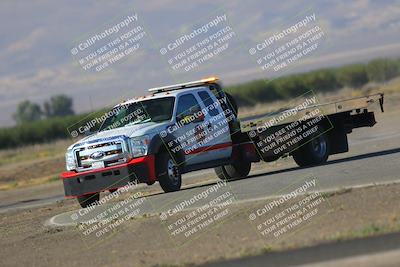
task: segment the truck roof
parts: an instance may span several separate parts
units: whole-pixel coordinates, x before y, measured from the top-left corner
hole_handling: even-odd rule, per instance
[[[155,99],[167,97],[175,97],[181,94],[189,92],[196,91],[200,89],[207,89],[207,87],[203,86],[196,86],[198,87],[194,87],[177,90],[164,92],[150,94],[148,95],[137,97],[129,99],[114,106],[115,107],[117,107],[123,105],[128,105],[132,103],[139,102],[145,100]]]
[[[118,104],[113,107],[117,107],[122,105],[126,105],[137,102],[145,100],[161,98],[171,96],[175,97],[183,93],[194,91],[201,89],[206,89],[206,85],[210,84],[215,83],[219,80],[217,77],[210,77],[199,80],[183,83],[153,88],[147,90],[152,93],[145,96],[129,99],[123,102]]]

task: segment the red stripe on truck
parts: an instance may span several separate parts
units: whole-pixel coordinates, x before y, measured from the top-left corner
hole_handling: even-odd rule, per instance
[[[206,146],[198,148],[188,152],[185,151],[185,155],[197,154],[203,152],[214,150],[222,149],[233,146],[232,145],[232,142],[229,142],[225,143],[217,144],[210,146]]]

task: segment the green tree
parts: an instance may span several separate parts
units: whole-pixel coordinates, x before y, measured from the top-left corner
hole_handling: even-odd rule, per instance
[[[44,113],[47,118],[56,117],[60,117],[64,116],[73,115],[74,113],[73,109],[72,108],[73,102],[72,98],[69,97],[64,95],[58,95],[50,98],[50,100],[45,102],[44,105]]]
[[[300,75],[300,80],[302,80],[306,86],[306,87],[311,89],[315,91],[324,92],[332,91],[338,88],[339,86],[335,75],[333,70],[331,69],[320,69],[322,70],[317,70],[307,73]]]
[[[351,65],[340,68],[336,71],[338,81],[341,86],[346,86],[354,88],[357,88],[362,86],[368,83],[368,75],[366,70],[366,66],[362,64],[353,64],[355,65]]]
[[[370,81],[381,82],[385,82],[399,75],[400,73],[400,68],[398,60],[382,59],[378,59],[372,61],[368,63],[366,68],[368,77]]]
[[[13,115],[14,120],[19,124],[40,120],[42,115],[42,111],[39,105],[31,102],[28,100],[22,102],[17,106],[17,110]]]

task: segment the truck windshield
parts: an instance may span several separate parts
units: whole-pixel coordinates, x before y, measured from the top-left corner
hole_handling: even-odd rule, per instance
[[[98,131],[112,130],[111,129],[149,122],[158,122],[167,121],[171,120],[174,104],[175,97],[166,97],[162,98],[140,101],[126,105],[122,105],[115,107],[112,111],[107,113],[113,115],[108,116]]]

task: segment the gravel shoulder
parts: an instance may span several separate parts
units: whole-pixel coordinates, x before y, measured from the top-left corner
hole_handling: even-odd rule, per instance
[[[170,217],[165,221],[161,221],[159,216],[142,216],[125,221],[114,234],[105,238],[98,238],[94,236],[85,237],[78,227],[66,227],[58,228],[44,226],[44,222],[49,218],[62,212],[76,209],[75,202],[67,200],[46,207],[29,209],[22,211],[13,211],[2,214],[0,232],[2,237],[0,244],[2,248],[0,252],[1,266],[79,266],[84,265],[107,266],[161,266],[193,264],[202,264],[207,262],[238,258],[267,253],[271,253],[315,245],[400,231],[400,206],[395,204],[400,202],[400,184],[378,186],[341,191],[334,194],[325,194],[326,203],[319,207],[322,216],[316,216],[294,231],[276,238],[271,235],[267,240],[257,231],[257,227],[249,219],[248,212],[262,206],[265,202],[255,202],[235,204],[229,207],[231,215],[221,223],[207,226],[201,234],[182,240],[173,238],[165,225],[191,212],[178,213]],[[289,207],[292,203],[287,202],[281,209]]]

